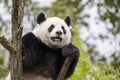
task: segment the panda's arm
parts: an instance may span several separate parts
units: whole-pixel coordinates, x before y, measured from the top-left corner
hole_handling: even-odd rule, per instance
[[[62,48],[62,53],[64,57],[65,55],[66,59],[68,56],[72,56],[75,57],[72,62],[71,65],[70,65],[65,77],[66,78],[70,77],[73,73],[74,71],[79,58],[80,52],[79,54],[79,49],[74,45],[71,43],[70,44]]]
[[[40,54],[39,44],[39,40],[32,34],[34,33],[27,33],[24,37],[23,35],[22,42],[22,59],[23,57],[22,61],[23,65],[23,69],[26,70],[28,68],[33,67],[36,63],[37,65],[37,62],[41,53]]]

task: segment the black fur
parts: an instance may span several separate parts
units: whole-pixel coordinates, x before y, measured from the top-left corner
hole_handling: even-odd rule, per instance
[[[46,20],[45,14],[42,12],[37,16],[37,23],[39,24]]]
[[[61,31],[56,31],[56,33],[59,37],[62,33]]]
[[[69,26],[70,26],[70,23],[71,21],[69,16],[68,15],[65,19],[66,24]]]
[[[66,30],[65,30],[64,26],[60,27],[62,28],[64,34],[66,34]]]
[[[48,28],[48,32],[51,32],[54,28],[55,26],[53,24]]]
[[[37,76],[41,75],[47,78],[48,77],[50,77],[54,79],[52,80],[56,80],[57,77],[61,68],[64,63],[65,60],[67,56],[70,56],[75,54],[76,55],[76,59],[74,59],[69,68],[66,75],[66,78],[70,77],[74,71],[76,65],[79,57],[79,51],[77,47],[76,47],[71,43],[68,45],[62,48],[58,49],[53,49],[47,46],[39,40],[32,34],[34,33],[29,33],[24,36],[23,36],[22,40],[23,44],[22,54],[23,60],[23,76],[26,73],[32,73]]]

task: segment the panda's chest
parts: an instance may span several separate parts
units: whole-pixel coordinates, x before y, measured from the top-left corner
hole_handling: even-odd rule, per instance
[[[57,59],[58,61],[61,55],[60,52],[58,52],[47,50],[49,51],[45,50],[47,51],[43,51],[43,54],[41,56],[40,64],[45,65],[54,65],[57,61]]]
[[[56,69],[56,65],[61,56],[60,54],[53,51],[48,51],[50,50],[46,51],[43,51],[43,53],[40,58],[38,65],[37,64],[33,71],[34,72],[37,74],[39,74],[46,77],[50,77],[54,75],[55,75],[56,72],[55,67]]]

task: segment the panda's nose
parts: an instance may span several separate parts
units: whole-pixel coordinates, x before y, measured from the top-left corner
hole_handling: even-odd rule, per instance
[[[56,31],[56,34],[60,36],[62,33],[61,31]]]

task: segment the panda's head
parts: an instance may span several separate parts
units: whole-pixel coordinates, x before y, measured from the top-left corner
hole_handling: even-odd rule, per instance
[[[33,34],[46,45],[52,48],[60,48],[64,46],[69,44],[71,40],[71,36],[70,25],[70,18],[68,15],[65,20],[63,20],[57,17],[46,18],[45,14],[43,12],[39,14],[37,18],[37,22],[39,25],[39,27],[33,31]]]

